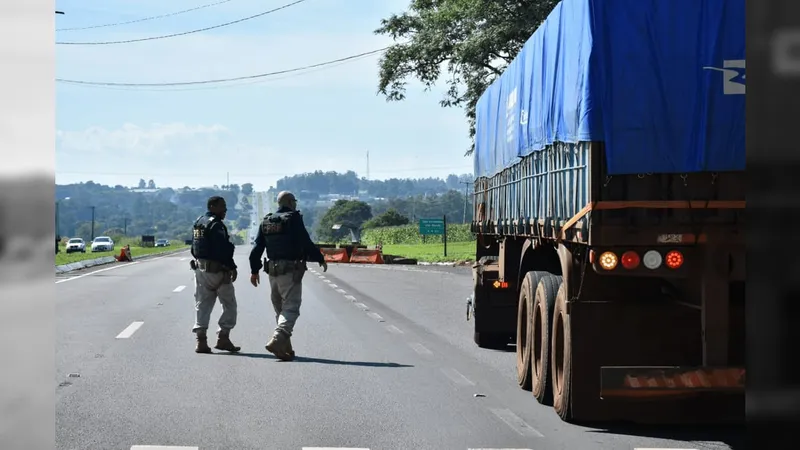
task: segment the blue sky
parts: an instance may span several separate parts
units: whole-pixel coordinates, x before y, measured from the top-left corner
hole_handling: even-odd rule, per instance
[[[377,92],[378,54],[354,62],[227,87],[158,89],[98,88],[56,84],[56,180],[59,184],[91,180],[105,184],[135,185],[140,178],[152,178],[163,187],[224,185],[227,172],[232,183],[254,182],[257,189],[266,189],[281,176],[317,170],[366,172],[366,152],[370,153],[370,178],[445,176],[450,173],[471,173],[472,159],[462,156],[469,143],[463,110],[438,106],[445,87],[426,93],[418,83],[410,83],[406,101],[388,103]],[[404,10],[410,0],[311,0],[234,26],[179,37],[119,45],[57,45],[57,78],[110,82],[156,83],[233,77],[300,67],[377,49],[392,43],[387,37],[373,35],[381,18]],[[120,26],[56,33],[57,42],[114,41],[175,33],[235,20],[284,5],[293,0],[233,0],[225,4],[167,18]],[[102,2],[57,0],[56,6],[67,14],[56,16],[57,29],[129,21],[200,6],[215,0],[109,0]]]

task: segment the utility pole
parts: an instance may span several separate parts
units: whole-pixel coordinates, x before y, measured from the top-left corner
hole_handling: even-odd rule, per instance
[[[466,217],[468,202],[468,190],[470,183],[471,182],[460,181],[460,183],[465,185],[464,200],[464,206],[462,223],[466,224]]]
[[[369,151],[367,151],[366,154],[366,180],[369,180],[370,178],[370,172],[369,155]]]
[[[124,235],[127,236],[127,221],[128,221],[127,217],[125,217],[123,218],[124,222],[124,226],[123,227],[124,231]]]
[[[93,240],[95,236],[95,206],[91,206],[92,213],[91,232],[91,240]]]

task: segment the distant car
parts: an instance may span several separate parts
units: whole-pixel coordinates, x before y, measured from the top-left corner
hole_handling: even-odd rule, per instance
[[[66,253],[70,253],[77,252],[85,253],[86,249],[86,245],[84,240],[80,238],[70,238],[66,245]]]
[[[171,245],[169,240],[165,239],[159,239],[155,241],[155,247],[166,247]]]
[[[92,242],[91,247],[91,252],[114,251],[114,244],[113,240],[109,237],[105,236],[100,236],[95,238]]]

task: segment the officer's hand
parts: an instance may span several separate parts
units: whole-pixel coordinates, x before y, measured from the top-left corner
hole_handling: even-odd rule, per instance
[[[260,280],[259,274],[251,274],[250,279],[251,284],[255,287],[258,287]]]
[[[324,268],[323,269],[323,272],[327,272],[328,266],[327,262],[324,261],[320,263],[320,267]]]
[[[231,282],[235,282],[238,276],[238,273],[236,269],[235,269],[231,271]]]

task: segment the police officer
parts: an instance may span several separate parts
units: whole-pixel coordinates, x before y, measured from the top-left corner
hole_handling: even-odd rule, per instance
[[[227,228],[223,222],[226,216],[227,209],[225,199],[219,196],[211,196],[207,203],[207,213],[197,219],[193,227],[193,236],[191,252],[195,259],[189,263],[195,274],[196,321],[192,331],[196,334],[197,345],[195,351],[199,353],[211,353],[207,340],[207,332],[213,308],[218,297],[222,307],[222,313],[218,322],[219,329],[217,342],[214,348],[231,352],[237,352],[241,349],[230,341],[230,330],[235,327],[237,319],[237,305],[233,283],[237,277],[237,267],[233,258],[235,246],[230,240]]]
[[[292,360],[295,356],[290,340],[299,312],[302,300],[302,278],[307,270],[306,261],[316,262],[327,272],[327,265],[320,250],[312,241],[306,229],[301,215],[297,209],[297,200],[292,193],[284,191],[279,193],[277,199],[279,208],[275,214],[270,213],[265,216],[259,228],[253,249],[250,254],[251,284],[257,287],[260,281],[259,271],[262,267],[261,257],[265,249],[267,254],[265,271],[269,276],[271,299],[276,315],[277,326],[265,349],[285,361]]]

